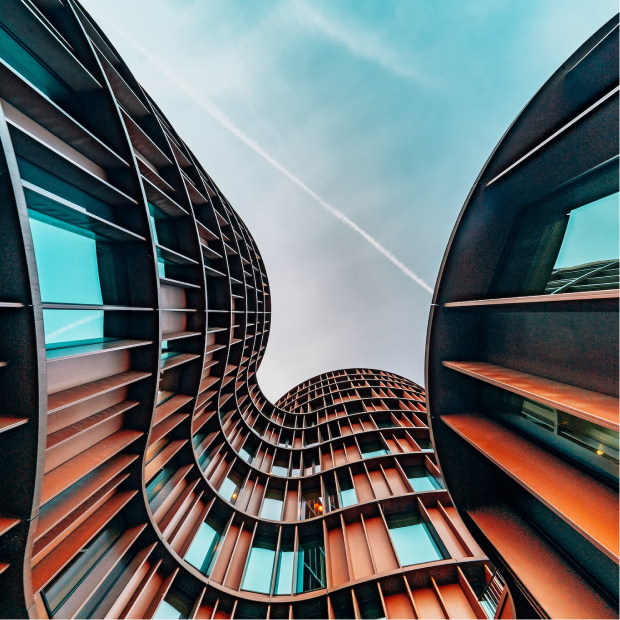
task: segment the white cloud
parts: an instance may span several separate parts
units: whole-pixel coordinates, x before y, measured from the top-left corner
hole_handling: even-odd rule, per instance
[[[319,11],[316,7],[310,6],[302,0],[295,0],[290,6],[305,27],[319,32],[333,42],[343,46],[352,54],[357,57],[376,64],[394,75],[429,86],[430,82],[413,60],[392,47],[379,37],[376,32],[369,30],[351,21],[344,22]]]

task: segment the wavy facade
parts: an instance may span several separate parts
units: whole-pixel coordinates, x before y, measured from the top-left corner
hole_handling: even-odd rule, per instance
[[[320,375],[292,390],[275,405],[265,399],[256,380],[271,324],[270,292],[265,267],[250,232],[91,19],[74,0],[6,0],[0,18],[0,188],[2,211],[0,277],[0,609],[2,617],[111,618],[481,618],[512,614],[512,602],[500,577],[463,525],[444,486],[431,445],[423,389],[404,378],[377,370],[349,369]]]
[[[474,185],[456,225],[442,265],[430,317],[427,346],[427,394],[433,438],[451,497],[474,537],[507,579],[519,617],[618,618],[618,256],[618,20],[617,15],[579,48],[530,101],[500,141]]]

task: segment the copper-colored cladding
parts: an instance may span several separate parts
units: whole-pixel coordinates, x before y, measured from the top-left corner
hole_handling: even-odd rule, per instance
[[[619,407],[620,403],[618,398],[543,378],[485,362],[458,362],[444,361],[442,365],[509,391],[558,409],[613,430],[618,431],[620,427],[619,421],[620,415]]]
[[[462,618],[514,617],[509,590],[466,528],[448,495],[431,445],[424,391],[399,375],[363,368],[332,371],[299,385],[274,405],[263,396],[256,379],[271,327],[271,297],[264,264],[247,228],[78,2],[7,1],[0,22],[30,54],[28,63],[12,67],[0,36],[0,197],[4,209],[0,237],[0,322],[7,337],[0,345],[0,617],[151,618],[168,603],[186,618],[315,618],[319,617]],[[96,239],[102,305],[42,300],[29,218],[34,211]],[[105,341],[46,349],[42,314],[59,310],[103,312]],[[253,547],[292,554],[280,594],[275,565],[259,568],[273,579],[257,593],[246,583]],[[220,529],[209,572],[184,560],[195,541],[204,540],[204,522]],[[394,525],[398,516],[410,518],[428,555],[411,557]],[[22,76],[19,71],[39,61],[39,72]]]
[[[463,208],[446,251],[436,287],[429,322],[426,358],[427,399],[433,439],[450,494],[472,535],[507,579],[519,617],[618,618],[619,535],[618,484],[618,256],[580,255],[554,269],[565,238],[575,240],[568,228],[571,211],[618,193],[618,16],[614,17],[575,52],[532,99],[505,134],[479,176]],[[579,243],[583,252],[602,247],[598,237]]]

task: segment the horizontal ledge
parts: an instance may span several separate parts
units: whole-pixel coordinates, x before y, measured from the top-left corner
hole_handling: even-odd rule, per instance
[[[166,341],[182,339],[201,335],[201,332],[183,331],[184,332],[162,333],[162,338],[161,336],[162,341]]]
[[[28,422],[28,418],[23,418],[8,416],[0,416],[0,433],[7,431],[20,426]]]
[[[536,401],[583,419],[616,431],[620,430],[619,399],[592,391],[507,368],[484,362],[461,362],[443,361],[443,366],[519,395]]]
[[[163,212],[173,218],[186,216],[190,214],[175,201],[164,192],[157,187],[153,182],[142,174],[141,177],[148,201]]]
[[[206,273],[208,276],[217,277],[226,277],[226,274],[225,274],[206,265],[203,265]]]
[[[198,262],[188,257],[166,247],[162,246],[158,244],[155,244],[156,251],[158,257],[165,261],[175,264],[180,265],[197,265]]]
[[[166,285],[181,288],[187,288],[198,289],[202,288],[198,285],[188,283],[165,277],[160,277],[160,283]]]
[[[195,312],[199,311],[197,309],[187,308],[161,308],[158,310],[168,312]]]
[[[104,353],[153,344],[153,341],[145,340],[118,340],[107,342],[87,344],[56,349],[46,351],[47,362],[49,363],[69,358]]]
[[[198,359],[201,357],[200,355],[187,353],[180,353],[180,354],[167,358],[162,361],[161,367],[161,371],[163,372],[170,369],[193,360]]]
[[[443,423],[535,497],[603,553],[618,564],[619,535],[618,530],[618,493],[500,424],[480,414],[452,414],[440,416]]]
[[[557,302],[581,302],[590,300],[609,299],[616,299],[620,297],[620,292],[617,288],[612,290],[594,291],[589,291],[573,293],[562,293],[555,295],[542,295],[507,298],[487,299],[445,303],[443,307],[466,307],[519,304],[541,304]]]
[[[22,179],[22,183],[28,208],[88,231],[93,237],[116,242],[128,242],[145,241],[145,238],[96,215],[88,211],[82,207]]]
[[[25,306],[23,303],[19,302],[0,302],[0,309],[7,308],[5,309],[16,308],[21,308]]]
[[[65,303],[43,302],[41,308],[46,309],[81,310],[121,311],[154,311],[154,308],[148,308],[124,306],[105,305],[85,304],[71,304]]]

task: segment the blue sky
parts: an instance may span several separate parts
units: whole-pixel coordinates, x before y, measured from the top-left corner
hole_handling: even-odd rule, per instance
[[[273,316],[270,342],[259,376],[262,389],[273,399],[308,377],[340,367],[373,367],[400,373],[423,385],[424,346],[431,295],[264,157],[266,153],[319,197],[361,227],[432,288],[449,235],[468,192],[490,152],[519,111],[566,58],[617,11],[617,2],[609,0],[327,0],[83,0],[84,5],[107,33],[139,81],[148,90],[251,229],[265,260],[272,290]],[[254,142],[254,150],[238,136],[242,133]]]

